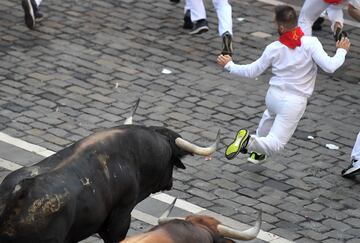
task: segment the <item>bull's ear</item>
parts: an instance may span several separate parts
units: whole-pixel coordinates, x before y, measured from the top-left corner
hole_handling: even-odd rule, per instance
[[[173,158],[173,162],[174,164],[177,168],[186,169],[185,165],[183,164],[179,158]]]

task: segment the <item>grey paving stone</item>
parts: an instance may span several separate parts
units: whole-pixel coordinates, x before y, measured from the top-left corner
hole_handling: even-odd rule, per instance
[[[347,231],[345,230],[350,229],[350,226],[344,223],[337,221],[333,219],[325,219],[323,222],[323,224],[339,231],[342,232]]]
[[[294,232],[290,229],[289,230],[282,228],[277,229],[271,230],[272,233],[279,235],[284,235],[286,238],[287,239],[297,242],[298,242],[298,240],[300,236],[300,235]]]
[[[353,236],[342,232],[337,230],[332,230],[334,231],[331,231],[325,234],[330,238],[327,240],[331,241],[338,242],[344,242],[348,240],[353,238]]]

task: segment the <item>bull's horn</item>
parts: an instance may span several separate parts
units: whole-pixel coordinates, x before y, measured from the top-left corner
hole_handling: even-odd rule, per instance
[[[204,148],[193,144],[181,138],[176,138],[175,142],[177,146],[188,152],[199,155],[208,156],[214,153],[216,150],[217,149],[220,138],[220,130],[218,130],[216,140],[211,146]]]
[[[243,231],[239,231],[229,227],[219,224],[217,227],[218,230],[221,236],[227,237],[239,240],[251,240],[255,238],[258,234],[260,230],[261,224],[262,212],[260,209],[258,212],[258,218],[256,223],[255,226],[247,230]]]
[[[166,211],[162,214],[158,220],[158,223],[159,225],[164,224],[175,219],[185,220],[184,218],[176,217],[168,217],[170,214],[174,206],[177,199],[177,196],[169,206]]]
[[[139,104],[140,100],[140,98],[139,98],[136,103],[135,106],[134,106],[130,116],[125,120],[124,125],[131,125],[132,123],[133,117]]]

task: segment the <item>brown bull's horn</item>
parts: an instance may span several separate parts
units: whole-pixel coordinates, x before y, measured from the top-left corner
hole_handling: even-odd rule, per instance
[[[177,196],[169,206],[166,211],[162,214],[158,220],[158,223],[159,225],[164,224],[175,219],[185,220],[184,218],[176,217],[168,217],[172,210],[174,206],[177,199]]]
[[[175,142],[178,147],[183,149],[184,150],[194,154],[206,156],[208,156],[214,153],[216,150],[217,149],[220,138],[220,130],[218,130],[216,140],[211,146],[204,148],[205,147],[200,147],[189,142],[181,138],[176,138]]]
[[[132,110],[131,115],[127,118],[126,119],[124,123],[124,125],[130,125],[132,124],[132,120],[135,113],[139,104],[140,100],[140,98],[139,98],[136,103]]]
[[[220,234],[221,235],[225,237],[231,238],[239,240],[251,240],[255,238],[258,234],[260,230],[261,224],[262,212],[260,209],[258,212],[258,218],[256,223],[255,226],[247,230],[243,231],[239,231],[229,227],[219,224],[217,227],[218,230]]]

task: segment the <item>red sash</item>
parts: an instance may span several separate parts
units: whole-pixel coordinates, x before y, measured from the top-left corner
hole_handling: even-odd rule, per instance
[[[292,49],[294,49],[299,46],[301,46],[301,39],[304,35],[300,27],[296,27],[296,28],[290,31],[286,32],[279,37],[279,41],[283,44]]]
[[[324,0],[324,2],[331,4],[339,4],[343,1],[341,0]]]

